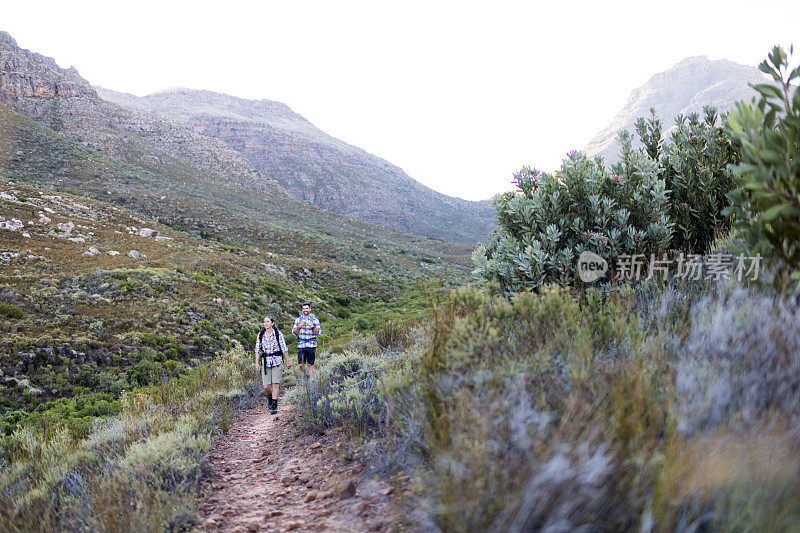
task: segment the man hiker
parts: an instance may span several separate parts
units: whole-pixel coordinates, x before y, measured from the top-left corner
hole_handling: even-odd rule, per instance
[[[310,304],[306,303],[302,305],[302,315],[296,319],[292,330],[293,334],[297,336],[298,342],[298,363],[305,377],[305,365],[308,365],[309,373],[307,373],[310,378],[313,374],[313,367],[315,360],[315,355],[317,344],[317,337],[320,333],[321,329],[320,322],[312,312]]]
[[[279,388],[284,362],[287,369],[291,368],[288,356],[288,350],[284,336],[277,328],[274,318],[268,315],[264,318],[263,326],[258,335],[255,350],[255,367],[261,373],[263,390],[267,396],[270,414],[277,414]]]

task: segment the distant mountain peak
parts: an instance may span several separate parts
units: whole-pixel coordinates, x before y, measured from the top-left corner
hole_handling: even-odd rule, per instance
[[[14,111],[88,148],[102,152],[148,172],[164,186],[185,190],[189,182],[178,177],[185,173],[202,185],[200,192],[190,188],[192,195],[204,193],[203,188],[229,188],[228,200],[237,194],[242,206],[250,205],[258,194],[270,192],[279,195],[287,193],[319,207],[365,221],[434,238],[472,243],[488,236],[494,223],[490,202],[474,202],[448,197],[424,186],[388,162],[329,135],[284,104],[268,100],[249,100],[211,91],[177,87],[142,97],[93,87],[73,69],[61,69],[53,59],[17,47],[8,34],[0,51],[0,103]],[[278,203],[291,208],[293,218],[302,216],[308,205],[287,196]],[[156,193],[143,182],[129,184],[138,187],[137,199]]]
[[[675,64],[672,68],[676,68],[697,63],[707,63],[711,61],[707,55],[698,55],[696,56],[691,56],[687,57]]]
[[[702,111],[705,105],[715,106],[720,113],[727,112],[737,101],[746,100],[756,94],[749,85],[765,81],[762,75],[755,67],[740,64],[726,59],[712,60],[706,55],[686,57],[666,71],[654,75],[644,84],[631,92],[627,102],[610,123],[589,142],[583,150],[590,156],[600,155],[609,162],[617,161],[619,150],[615,140],[619,130],[626,129],[633,132],[636,119],[643,116],[649,116],[650,108],[654,108],[664,124],[664,135],[672,129],[676,115]]]
[[[16,41],[9,33],[4,31],[0,31],[0,50],[8,48],[9,49],[18,49],[19,47]]]
[[[170,87],[156,91],[155,91],[145,96],[147,97],[152,96],[156,96],[168,94],[178,94],[192,92],[196,91],[195,89],[191,89],[186,87],[178,86],[173,86],[175,87]]]

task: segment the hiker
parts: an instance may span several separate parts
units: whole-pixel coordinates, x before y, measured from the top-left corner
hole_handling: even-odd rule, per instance
[[[298,363],[305,377],[306,373],[304,365],[308,365],[309,370],[308,377],[312,377],[317,343],[317,337],[320,333],[321,329],[319,320],[311,312],[311,307],[309,303],[302,304],[302,315],[296,319],[292,330],[293,334],[297,336],[298,342]]]
[[[284,362],[287,369],[291,368],[288,356],[288,350],[284,336],[278,329],[272,316],[267,315],[264,320],[263,326],[259,332],[255,349],[255,363],[257,370],[261,373],[263,389],[268,399],[268,406],[271,414],[277,414],[279,388]]]

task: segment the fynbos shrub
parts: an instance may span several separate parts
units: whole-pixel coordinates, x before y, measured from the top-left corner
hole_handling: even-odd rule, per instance
[[[570,153],[559,170],[550,174],[525,167],[515,175],[515,181],[520,190],[497,196],[494,203],[500,228],[487,246],[480,246],[472,256],[476,264],[475,275],[480,279],[497,283],[506,294],[535,289],[545,284],[554,282],[564,285],[580,284],[576,276],[576,261],[583,251],[591,251],[605,259],[610,267],[607,278],[614,272],[618,256],[625,254],[643,254],[647,259],[653,254],[660,258],[668,249],[673,228],[668,218],[668,198],[664,181],[659,177],[656,163],[631,147],[632,137],[625,131],[620,137],[622,148],[622,160],[609,171],[600,160],[590,160],[581,152]]]
[[[730,219],[722,213],[729,204],[727,195],[733,187],[733,177],[728,165],[739,163],[740,146],[731,139],[727,127],[727,117],[718,115],[715,107],[705,106],[702,121],[698,114],[680,115],[675,119],[676,128],[667,144],[662,144],[662,124],[652,108],[650,119],[639,118],[635,126],[647,156],[658,164],[658,172],[669,192],[669,215],[675,227],[671,247],[685,252],[701,254],[707,252],[715,237],[730,229]]]
[[[789,72],[789,57],[781,47],[775,47],[767,59],[758,68],[773,78],[777,85],[761,84],[754,87],[761,95],[758,101],[737,104],[730,116],[731,130],[742,145],[742,163],[735,169],[741,187],[730,195],[733,207],[728,212],[736,214],[738,233],[755,252],[761,253],[777,270],[776,284],[781,288],[786,288],[793,284],[795,292],[800,292],[800,199],[797,194],[800,189],[800,92],[792,82],[800,78],[800,66]]]

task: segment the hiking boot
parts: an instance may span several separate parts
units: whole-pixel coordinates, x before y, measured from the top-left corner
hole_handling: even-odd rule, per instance
[[[269,409],[271,414],[277,414],[278,404],[278,399],[273,399],[270,403]]]

